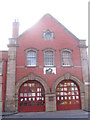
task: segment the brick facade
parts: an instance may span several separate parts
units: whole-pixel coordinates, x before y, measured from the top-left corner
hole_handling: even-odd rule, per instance
[[[16,31],[16,35],[14,30],[14,38],[9,39],[10,42],[8,46],[9,47],[8,54],[8,58],[7,56],[8,62],[7,67],[7,71],[6,96],[5,107],[3,106],[5,111],[18,111],[18,103],[19,89],[21,85],[25,82],[29,80],[35,80],[41,83],[43,86],[45,90],[45,111],[55,111],[57,110],[56,103],[56,88],[59,83],[64,80],[71,80],[75,82],[79,87],[80,91],[81,109],[85,109],[88,110],[88,103],[87,105],[88,97],[88,92],[86,84],[88,81],[88,73],[87,52],[87,48],[84,40],[80,40],[77,38],[60,23],[54,18],[50,15],[46,14],[37,24],[30,29],[24,32],[22,35],[18,36],[18,32]],[[50,68],[54,69],[54,74],[46,74],[45,71],[47,68],[45,65],[44,61],[44,57],[46,49],[47,50],[52,50],[54,53],[54,66]],[[63,66],[62,64],[62,60],[61,56],[62,52],[64,49],[68,50],[72,52],[72,66]],[[36,59],[37,57],[36,66],[27,66],[27,62],[26,55],[28,50],[35,50],[37,55]],[[52,39],[50,40],[45,39],[45,36],[42,35],[49,30],[52,34]]]

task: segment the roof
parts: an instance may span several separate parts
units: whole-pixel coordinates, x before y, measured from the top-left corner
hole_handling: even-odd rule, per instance
[[[48,13],[46,14],[39,20],[43,19],[48,16],[54,19],[60,26],[61,27],[62,27],[64,31],[68,32],[75,40],[80,41],[80,39],[78,38],[70,31],[62,24],[55,18],[50,14]],[[27,30],[24,32],[20,35],[19,35],[17,39],[18,39],[25,34],[28,30]],[[29,28],[29,30],[30,30],[30,29]]]
[[[46,14],[41,18],[47,17],[45,16],[49,16],[53,18],[64,30],[65,31],[67,32],[73,37],[77,40],[81,40],[77,37],[70,31],[62,24],[55,18],[50,14],[48,13]]]
[[[2,52],[8,52],[8,50],[0,50],[0,52],[4,53]]]

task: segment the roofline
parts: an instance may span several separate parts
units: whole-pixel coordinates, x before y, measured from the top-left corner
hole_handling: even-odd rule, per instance
[[[77,37],[70,31],[62,24],[55,18],[51,15],[52,14],[47,13],[45,15],[41,17],[41,18],[38,22],[42,19],[48,15],[54,19],[63,29],[67,32],[74,38],[75,38],[75,41],[76,39],[79,43],[80,39]],[[26,30],[21,34],[17,37],[17,40],[22,36],[29,30],[32,28],[30,28]]]
[[[71,35],[73,36],[71,37],[73,37],[78,41],[79,41],[81,40],[77,37],[70,31],[62,24],[55,18],[50,14],[48,13],[46,14],[42,17],[46,17],[48,15],[54,19],[63,29]]]
[[[86,41],[86,39],[80,39],[80,41]]]
[[[5,50],[6,51],[3,50],[0,50],[0,52],[9,52]]]

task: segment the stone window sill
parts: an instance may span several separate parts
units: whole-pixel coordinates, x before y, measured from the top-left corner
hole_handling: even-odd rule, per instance
[[[69,68],[74,67],[73,65],[69,66],[65,65],[61,65],[61,67],[65,68]]]
[[[25,68],[35,68],[39,66],[37,66],[25,66]]]

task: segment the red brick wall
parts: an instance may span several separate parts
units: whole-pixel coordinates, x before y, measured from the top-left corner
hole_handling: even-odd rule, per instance
[[[3,107],[3,112],[4,110],[5,103],[6,89],[6,84],[7,70],[7,58],[8,54],[7,51],[4,51],[0,52],[0,59],[4,60],[3,61],[3,69],[2,82],[2,95],[3,105],[2,103]]]
[[[16,65],[19,66],[23,66],[26,68],[17,68],[16,71],[16,82],[20,79],[25,76],[31,72],[32,72],[41,77],[45,79],[49,86],[51,87],[55,80],[60,76],[61,76],[67,72],[69,72],[74,75],[78,77],[81,81],[82,80],[82,76],[81,67],[65,68],[61,67],[61,61],[60,50],[64,48],[68,48],[73,50],[72,54],[73,60],[73,65],[76,66],[81,66],[80,53],[80,51],[78,47],[79,42],[70,34],[61,27],[57,21],[50,16],[46,15],[48,16],[43,17],[37,24],[30,29],[23,33],[19,38],[17,42],[19,45],[18,49],[17,47],[16,61]],[[43,69],[44,63],[44,57],[43,52],[42,50],[46,48],[52,48],[56,50],[55,54],[55,58],[56,70],[57,70],[56,75],[44,75]],[[25,49],[29,49],[27,48],[34,48],[38,49],[38,66],[41,66],[42,68],[37,67],[33,67],[29,68],[25,67]],[[42,37],[42,32],[47,30],[48,29],[55,32],[55,39],[51,40],[44,40]]]
[[[69,33],[54,19],[50,16],[48,15],[44,17],[36,24],[36,25],[26,31],[18,38],[17,42],[19,46],[18,48],[17,46],[16,57],[16,82],[20,80],[22,78],[27,75],[31,72],[35,73],[36,75],[41,77],[44,78],[47,83],[48,83],[49,87],[53,87],[52,86],[54,82],[58,77],[62,76],[67,72],[69,72],[75,76],[77,76],[82,82],[82,73],[81,64],[80,53],[80,49],[78,48],[79,42],[78,40],[74,40],[76,39]],[[44,57],[43,50],[47,48],[53,48],[55,51],[55,59],[56,71],[56,75],[54,74],[44,74],[43,68],[44,66]],[[0,80],[2,78],[3,85],[2,88],[3,109],[4,112],[5,101],[6,91],[6,89],[7,65],[8,53],[4,51],[2,52],[0,52],[0,60],[2,57],[3,61],[3,76],[1,76],[0,75]],[[26,67],[25,60],[25,50],[29,48],[34,48],[38,49],[37,66],[38,67]],[[72,55],[73,63],[74,67],[61,67],[61,59],[60,50],[62,49],[65,48],[72,49]],[[44,30],[45,31],[48,29],[56,34],[55,35],[55,39],[51,40],[46,40],[42,38],[42,34]],[[19,68],[20,67],[22,68]]]

